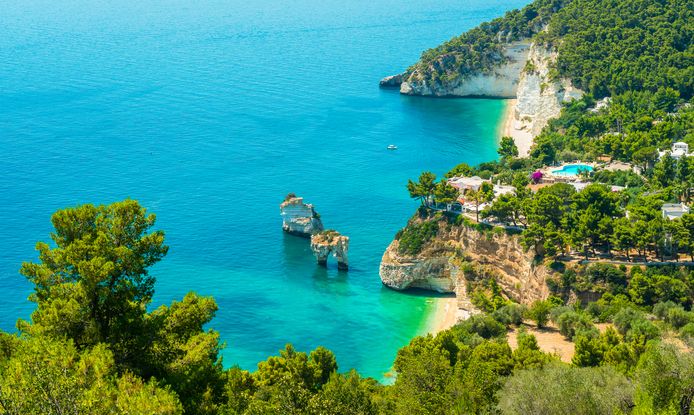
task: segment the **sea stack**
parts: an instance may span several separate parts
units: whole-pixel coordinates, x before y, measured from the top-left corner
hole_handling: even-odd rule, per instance
[[[379,86],[382,88],[400,88],[401,85],[403,81],[403,76],[402,74],[398,74],[396,75],[388,76],[384,78],[379,82]]]
[[[339,232],[332,230],[327,230],[316,234],[311,237],[311,248],[319,265],[326,266],[328,257],[331,253],[336,258],[338,269],[343,270],[348,270],[348,259],[347,255],[349,244],[349,237],[341,235]]]
[[[286,196],[284,200],[280,205],[280,210],[283,221],[282,227],[285,232],[299,236],[309,238],[313,235],[323,231],[323,225],[319,214],[314,210],[313,205],[304,203],[302,198],[291,193]]]

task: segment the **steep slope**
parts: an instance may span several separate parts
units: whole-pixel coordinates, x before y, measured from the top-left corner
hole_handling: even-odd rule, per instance
[[[581,96],[581,92],[573,88],[569,79],[555,79],[550,77],[550,69],[556,62],[557,55],[551,46],[538,44],[531,39],[546,27],[552,16],[570,1],[538,0],[522,9],[509,12],[504,17],[482,25],[433,49],[424,52],[420,61],[401,74],[385,78],[381,82],[381,87],[399,87],[401,94],[443,97],[488,97],[517,99],[517,104],[512,110],[513,120],[509,122],[506,134],[511,135],[519,143],[528,143],[539,133],[549,120],[559,114],[562,103]],[[521,155],[526,155],[529,145],[521,145]]]
[[[459,303],[469,302],[467,290],[470,285],[484,284],[487,279],[494,278],[505,296],[518,302],[528,304],[538,299],[546,298],[550,293],[546,283],[547,278],[552,272],[549,268],[535,262],[533,255],[522,247],[517,236],[508,234],[501,229],[482,230],[463,223],[455,224],[441,216],[422,218],[417,215],[410,220],[406,229],[397,236],[384,253],[380,267],[380,276],[383,284],[394,289],[421,288],[446,293],[457,293]],[[400,244],[407,238],[408,229],[413,229],[427,222],[433,222],[436,226],[435,235],[423,241],[417,253]]]

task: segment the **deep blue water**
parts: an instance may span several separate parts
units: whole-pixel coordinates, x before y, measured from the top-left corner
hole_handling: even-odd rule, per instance
[[[424,296],[400,294],[381,287],[377,269],[383,251],[417,206],[407,196],[405,181],[428,169],[440,174],[461,161],[472,163],[495,158],[496,129],[503,102],[491,100],[444,100],[412,98],[376,88],[380,77],[403,70],[424,50],[526,1],[488,0],[339,1],[323,0],[271,1],[206,0],[196,1],[5,0],[0,7],[0,286],[0,329],[12,331],[17,318],[27,318],[33,307],[26,299],[31,287],[17,272],[22,261],[35,259],[34,243],[48,238],[52,211],[85,202],[108,203],[130,196],[158,215],[158,228],[166,230],[170,253],[154,270],[157,279],[156,305],[179,298],[190,290],[215,297],[220,308],[211,326],[222,333],[225,365],[238,364],[248,370],[289,341],[304,351],[323,344],[336,352],[341,369],[355,368],[377,378],[389,369],[397,349],[422,330],[433,300]],[[306,241],[281,233],[278,203],[291,190],[315,205],[326,225],[351,237],[350,272],[339,273],[332,262],[327,270],[315,266]],[[400,148],[395,152],[384,149],[391,142]]]

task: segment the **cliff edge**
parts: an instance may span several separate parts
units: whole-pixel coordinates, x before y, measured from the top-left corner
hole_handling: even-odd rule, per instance
[[[527,156],[533,140],[547,124],[549,120],[559,115],[563,103],[582,96],[583,92],[573,86],[570,79],[560,77],[556,69],[557,55],[557,45],[545,39],[552,16],[569,2],[561,0],[537,0],[524,8],[508,12],[504,17],[483,24],[437,47],[424,52],[420,60],[403,73],[384,78],[379,84],[383,87],[399,87],[401,94],[417,96],[448,97],[481,97],[514,99],[503,133],[515,139],[520,151],[520,156]]]
[[[451,223],[451,219],[440,216],[425,218],[415,216],[390,244],[383,255],[379,271],[383,284],[394,289],[420,288],[446,293],[456,293],[459,307],[469,312],[475,311],[468,294],[470,289],[492,278],[496,280],[504,296],[522,304],[529,304],[536,300],[548,297],[550,292],[546,282],[553,271],[541,263],[536,262],[534,256],[523,248],[517,235],[509,234],[502,228],[480,229],[473,225]],[[422,226],[436,227],[429,238],[424,237],[417,252],[411,249],[413,235],[423,235]]]

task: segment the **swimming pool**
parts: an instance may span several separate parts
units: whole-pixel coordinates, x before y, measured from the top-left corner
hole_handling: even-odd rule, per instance
[[[559,169],[551,170],[552,174],[559,176],[577,176],[582,171],[587,171],[589,172],[593,170],[592,166],[584,164],[571,164],[569,165],[564,165]]]

